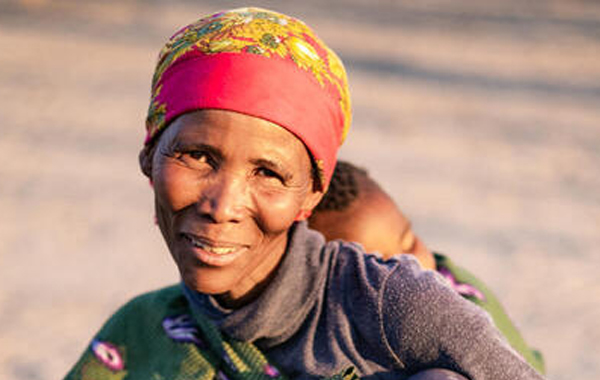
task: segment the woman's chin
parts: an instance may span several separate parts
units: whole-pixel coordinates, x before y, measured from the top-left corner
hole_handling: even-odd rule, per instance
[[[183,281],[188,288],[204,294],[213,295],[223,294],[229,292],[233,286],[233,284],[229,284],[229,281],[221,276],[210,276],[209,274],[189,273],[183,272],[182,277]]]

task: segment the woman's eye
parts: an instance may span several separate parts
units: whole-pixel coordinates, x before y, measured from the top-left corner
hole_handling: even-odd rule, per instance
[[[192,152],[187,152],[187,155],[194,160],[199,162],[200,163],[204,163],[208,162],[208,155],[205,153],[207,152],[199,151],[190,151]]]
[[[258,168],[256,172],[257,172],[258,175],[266,178],[275,180],[283,184],[284,182],[283,177],[276,172],[270,169],[266,168]]]
[[[214,166],[209,153],[205,151],[201,150],[192,150],[186,151],[184,150],[177,155],[179,160],[187,166],[191,168],[198,169],[204,169],[210,166]]]

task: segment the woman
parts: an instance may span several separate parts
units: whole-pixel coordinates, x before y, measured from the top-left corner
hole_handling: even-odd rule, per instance
[[[485,315],[459,297],[430,271],[421,271],[415,259],[404,257],[385,262],[364,253],[356,244],[326,243],[320,234],[307,228],[305,220],[324,194],[335,165],[336,153],[350,126],[350,102],[345,72],[337,56],[301,21],[262,9],[238,9],[206,17],[176,33],[162,50],[152,83],[152,97],[147,122],[148,137],[140,156],[141,168],[153,184],[158,225],[182,277],[182,284],[140,296],[122,307],[103,327],[67,378],[147,379],[230,378],[301,378],[369,376],[403,380],[422,370],[437,367],[455,371],[474,379],[532,379],[541,377],[507,345]]]

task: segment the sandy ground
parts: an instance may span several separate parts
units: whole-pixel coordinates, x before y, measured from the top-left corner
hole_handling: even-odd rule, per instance
[[[592,1],[430,1],[312,0],[301,2],[253,2],[299,16],[313,26],[346,60],[352,85],[355,110],[354,128],[341,155],[365,166],[391,191],[428,245],[448,254],[481,277],[496,291],[529,342],[544,352],[550,380],[600,378],[600,254],[600,56],[600,4]],[[135,294],[177,281],[176,272],[153,221],[152,194],[137,165],[152,68],[161,44],[176,28],[207,12],[243,4],[231,1],[28,1],[0,1],[0,379],[31,380],[61,378],[82,352],[92,335],[112,311]]]

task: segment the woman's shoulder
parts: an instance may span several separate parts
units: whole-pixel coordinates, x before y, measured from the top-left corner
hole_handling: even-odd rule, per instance
[[[118,309],[109,319],[102,328],[99,335],[130,335],[133,325],[137,329],[144,329],[148,326],[155,326],[161,322],[166,316],[173,314],[186,312],[189,307],[180,285],[176,284],[156,290],[141,294],[133,298]]]
[[[404,322],[399,320],[411,314],[414,318],[419,319],[419,314],[432,312],[438,307],[442,299],[454,305],[453,301],[461,298],[448,285],[446,280],[436,271],[423,269],[416,258],[412,255],[401,254],[388,259],[383,259],[381,255],[366,253],[360,244],[334,241],[327,244],[333,252],[328,287],[332,296],[340,298],[353,309],[357,307],[357,302],[366,306],[369,312],[379,313],[378,318],[395,320],[394,324]],[[460,307],[465,306],[463,302],[459,302]]]
[[[92,374],[96,378],[121,378],[130,373],[136,372],[136,366],[143,369],[157,357],[168,357],[178,350],[178,346],[169,346],[170,339],[164,323],[166,317],[174,317],[185,312],[188,307],[180,285],[173,285],[136,296],[118,309],[101,328],[65,379],[81,379],[86,378]],[[155,355],[163,351],[163,355]]]
[[[331,263],[328,278],[328,287],[330,296],[343,298],[345,302],[355,308],[356,302],[360,300],[361,304],[368,305],[370,311],[378,311],[381,302],[388,296],[389,290],[410,293],[418,290],[410,288],[428,287],[440,285],[440,280],[433,271],[423,270],[413,255],[399,255],[387,260],[377,253],[366,253],[360,244],[336,240],[327,243],[326,247],[331,253]]]
[[[404,277],[413,278],[424,272],[415,257],[411,255],[398,255],[388,259],[384,259],[382,255],[377,252],[366,252],[361,244],[353,242],[348,242],[341,240],[335,240],[327,243],[325,248],[332,252],[332,276],[336,277],[343,276],[350,276],[370,282],[375,281],[384,281],[392,272],[399,271],[403,272]]]

